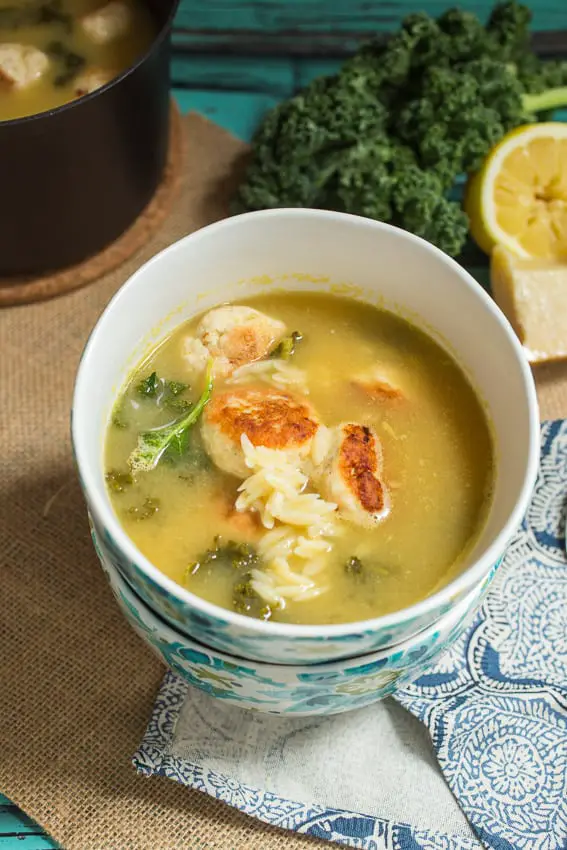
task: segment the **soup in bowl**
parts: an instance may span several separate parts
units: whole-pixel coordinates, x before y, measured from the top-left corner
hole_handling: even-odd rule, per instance
[[[492,573],[439,620],[419,633],[393,647],[356,657],[309,665],[274,664],[237,658],[201,644],[167,624],[136,595],[113,564],[100,552],[101,563],[116,602],[131,627],[164,664],[190,685],[225,703],[239,708],[268,713],[301,716],[314,716],[340,713],[367,706],[395,693],[410,682],[428,673],[429,669],[459,638],[470,623],[482,602],[490,584]],[[93,545],[98,546],[96,535],[93,531]]]
[[[533,382],[516,337],[489,297],[465,271],[426,242],[387,225],[335,213],[305,210],[279,210],[236,217],[203,229],[167,249],[138,271],[109,304],[88,342],[77,377],[73,413],[73,441],[80,475],[100,549],[144,600],[172,625],[203,643],[239,656],[283,663],[306,663],[352,656],[395,644],[434,622],[487,577],[521,519],[534,482],[538,455],[538,416]]]

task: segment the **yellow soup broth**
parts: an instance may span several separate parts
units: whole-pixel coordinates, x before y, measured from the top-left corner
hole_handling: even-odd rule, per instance
[[[113,0],[109,4],[98,0],[0,0],[0,121],[14,119],[53,109],[92,91],[117,76],[133,64],[150,46],[155,35],[155,25],[145,0]],[[111,20],[98,26],[95,20],[94,33],[83,25],[86,17],[109,7],[111,12]],[[17,49],[37,48],[47,60],[47,66],[34,71],[33,61],[24,52],[21,59]],[[112,35],[114,23],[112,11],[117,13],[116,35]],[[8,74],[15,65],[16,83]]]
[[[383,479],[391,497],[390,514],[372,529],[342,521],[324,569],[325,591],[314,599],[287,601],[284,608],[252,607],[251,614],[281,622],[315,624],[351,622],[387,614],[417,602],[443,585],[456,571],[482,527],[489,505],[494,472],[493,449],[489,426],[482,405],[457,363],[434,340],[403,319],[365,304],[325,294],[276,294],[254,298],[245,303],[286,324],[287,331],[300,331],[303,338],[288,361],[304,372],[309,389],[309,401],[324,424],[330,427],[346,421],[373,427],[380,438],[383,455]],[[256,543],[262,529],[231,512],[241,480],[218,470],[205,452],[198,425],[191,430],[189,444],[177,458],[162,460],[155,469],[128,477],[128,460],[140,432],[181,417],[186,400],[196,401],[203,389],[203,378],[193,382],[183,355],[183,341],[196,330],[198,317],[176,329],[135,372],[117,404],[108,432],[105,457],[111,501],[124,529],[144,555],[170,578],[207,600],[231,610],[235,605],[235,589],[247,567],[223,562],[202,555],[215,547],[214,540]],[[364,392],[353,379],[379,364],[401,390],[401,398]],[[160,378],[193,386],[160,402],[140,392],[141,382],[155,371]],[[227,389],[225,382],[216,380],[212,395]]]

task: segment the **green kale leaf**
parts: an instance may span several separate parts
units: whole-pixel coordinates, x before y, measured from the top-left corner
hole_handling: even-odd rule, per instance
[[[213,387],[212,370],[212,361],[209,361],[205,381],[205,387],[197,403],[184,415],[172,423],[139,434],[137,446],[130,455],[128,463],[133,473],[153,470],[168,450],[172,451],[174,455],[183,453],[188,432],[196,423],[210,399]]]

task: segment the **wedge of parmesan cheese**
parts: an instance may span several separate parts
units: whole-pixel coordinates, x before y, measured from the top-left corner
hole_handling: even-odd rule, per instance
[[[493,297],[512,325],[523,346],[529,361],[533,363],[539,363],[567,358],[567,262],[561,263],[543,260],[519,258],[501,246],[496,246],[491,255],[491,282]]]

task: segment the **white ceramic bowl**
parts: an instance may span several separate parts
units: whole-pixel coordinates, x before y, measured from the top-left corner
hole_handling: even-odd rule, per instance
[[[495,570],[491,571],[484,581],[456,604],[435,624],[393,648],[375,652],[352,659],[342,659],[308,666],[271,664],[239,658],[202,645],[167,624],[136,595],[112,562],[108,560],[99,548],[96,533],[91,525],[93,540],[116,601],[130,625],[166,665],[189,683],[212,696],[238,707],[267,713],[300,716],[336,714],[362,707],[383,699],[420,676],[449,649],[469,624],[483,599]]]
[[[188,236],[159,254],[134,274],[109,303],[87,343],[78,372],[72,412],[72,439],[80,478],[97,536],[111,561],[149,606],[173,626],[204,644],[238,656],[281,663],[312,663],[358,655],[393,645],[429,626],[479,585],[501,557],[525,511],[536,476],[539,451],[538,408],[532,376],[517,339],[506,319],[478,283],[459,265],[430,244],[402,230],[368,219],[325,211],[295,209],[253,213],[224,220]],[[363,622],[329,626],[303,626],[257,621],[204,601],[167,578],[141,554],[122,529],[108,497],[104,483],[103,446],[106,428],[116,395],[127,376],[146,352],[183,320],[216,304],[264,292],[271,286],[301,291],[339,291],[406,316],[433,336],[458,360],[483,400],[495,434],[497,469],[493,502],[485,528],[458,576],[439,592],[404,610]]]

